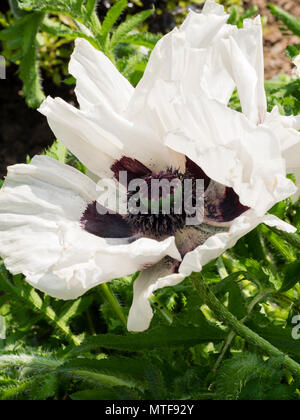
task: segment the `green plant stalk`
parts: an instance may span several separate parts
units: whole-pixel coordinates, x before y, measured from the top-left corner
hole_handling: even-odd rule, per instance
[[[246,316],[239,321],[244,324],[251,316],[251,314],[257,303],[258,303],[275,290],[272,289],[266,289],[253,298],[248,308]],[[231,344],[236,336],[236,332],[230,331],[221,353],[217,361],[212,370],[213,370],[214,373],[219,367],[227,351],[231,345]]]
[[[111,290],[109,286],[105,283],[99,286],[99,289],[107,302],[109,303],[118,317],[121,321],[123,325],[127,328],[127,321],[122,308],[118,300]]]
[[[231,313],[228,310],[216,297],[211,291],[200,273],[192,273],[191,279],[195,288],[203,301],[213,312],[218,319],[218,320],[223,322],[232,329],[235,333],[243,338],[248,342],[259,348],[270,356],[282,357],[284,366],[293,373],[298,376],[300,376],[300,365],[288,356],[281,352],[281,351],[247,327],[241,322]]]

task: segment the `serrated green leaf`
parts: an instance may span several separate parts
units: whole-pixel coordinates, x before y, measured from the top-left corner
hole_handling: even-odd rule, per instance
[[[23,83],[23,94],[29,107],[34,108],[38,108],[45,98],[45,96],[41,84],[39,67],[38,62],[38,48],[36,39],[39,28],[44,18],[44,14],[40,13],[35,13],[30,15],[30,19],[24,27],[22,38],[22,56],[19,71],[19,76]]]
[[[59,321],[65,324],[69,324],[70,320],[81,315],[83,312],[87,310],[92,303],[93,301],[93,297],[91,296],[84,296],[74,301],[72,301],[66,304],[61,314],[57,316],[57,321]]]
[[[101,36],[103,40],[104,46],[106,42],[106,40],[111,30],[120,16],[127,6],[128,4],[127,0],[120,0],[109,9],[103,21],[101,29]]]
[[[44,154],[53,158],[63,163],[67,162],[66,161],[67,153],[67,149],[64,144],[57,140],[56,140],[51,147],[44,152]]]
[[[71,354],[76,354],[88,352],[92,350],[102,348],[123,350],[135,352],[154,348],[165,347],[192,346],[204,342],[214,340],[223,340],[226,336],[226,332],[203,321],[202,327],[158,327],[148,332],[142,333],[137,333],[125,336],[109,334],[87,338],[82,345],[72,350]]]
[[[146,373],[146,377],[148,385],[148,388],[154,400],[164,400],[166,397],[166,388],[164,380],[162,373],[156,366],[150,365],[147,369]]]
[[[128,17],[125,22],[121,23],[116,29],[113,33],[108,47],[112,52],[116,47],[132,30],[136,28],[148,18],[153,12],[153,10],[147,10],[142,12],[141,12],[132,16]]]
[[[218,371],[216,381],[216,391],[219,399],[226,400],[234,400],[238,399],[239,395],[246,383],[257,371],[261,366],[262,362],[260,358],[255,354],[247,353],[238,354],[229,360],[226,360]]]
[[[86,5],[86,11],[88,16],[92,16],[91,15],[95,10],[98,3],[98,0],[87,0]],[[82,5],[81,3],[80,8]]]
[[[132,45],[143,46],[150,49],[153,49],[157,43],[162,37],[162,35],[160,34],[154,34],[147,32],[142,32],[140,33],[134,34],[124,38],[122,42],[132,44]]]
[[[97,45],[96,41],[90,36],[83,32],[74,30],[63,24],[62,23],[50,18],[46,17],[41,25],[41,31],[43,31],[53,35],[57,37],[63,37],[71,40],[79,38],[83,38],[87,40],[96,48],[98,48]]]
[[[19,8],[26,11],[33,11],[47,13],[49,12],[54,13],[62,13],[80,21],[82,21],[84,16],[82,8],[82,1],[66,0],[18,0]]]
[[[49,374],[42,377],[43,378],[37,377],[36,379],[32,384],[30,388],[30,400],[46,400],[51,397],[54,397],[58,388],[59,384],[59,381],[57,375],[53,374]]]
[[[67,359],[61,367],[62,370],[67,369],[71,369],[79,370],[77,369],[92,370],[99,372],[104,373],[108,375],[116,375],[120,377],[136,378],[143,379],[145,378],[146,371],[149,364],[148,362],[140,358],[139,359],[135,358],[121,357],[112,356],[107,358],[99,360],[87,359],[83,358],[71,359]]]

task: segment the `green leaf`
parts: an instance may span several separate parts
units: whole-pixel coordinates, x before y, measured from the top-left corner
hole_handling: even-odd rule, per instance
[[[99,373],[92,370],[76,369],[65,369],[62,371],[64,375],[69,377],[73,379],[77,379],[85,381],[99,385],[110,386],[135,388],[136,384],[134,381],[126,380],[115,376]]]
[[[231,359],[225,361],[219,370],[217,374],[216,383],[216,388],[218,399],[227,400],[234,400],[238,399],[239,394],[247,381],[255,373],[262,363],[260,358],[256,354],[246,353],[236,355]]]
[[[87,15],[89,16],[93,15],[92,14],[95,10],[98,3],[98,0],[87,0],[86,7]]]
[[[272,4],[268,4],[269,9],[273,15],[284,23],[288,29],[292,31],[295,35],[300,36],[300,19],[298,19],[292,15],[281,8],[276,6]]]
[[[25,12],[19,8],[18,4],[18,0],[8,0],[10,8],[10,9],[15,17],[17,18],[21,18],[27,13]]]
[[[125,61],[125,65],[120,68],[121,72],[125,78],[126,77],[129,81],[130,79],[131,74],[132,75],[139,64],[144,61],[146,62],[145,57],[141,54],[134,54],[136,55],[132,55],[127,59]]]
[[[42,377],[37,377],[35,381],[33,383],[30,389],[30,400],[46,400],[51,397],[54,397],[56,393],[59,386],[59,381],[57,375],[51,373]]]
[[[147,19],[153,12],[153,10],[147,10],[142,12],[141,12],[132,16],[128,17],[125,22],[121,23],[113,33],[111,40],[109,43],[109,48],[112,52],[113,51],[119,43],[123,41],[123,40],[131,31],[137,27]]]
[[[233,282],[229,287],[229,298],[228,307],[229,311],[233,314],[239,319],[241,319],[246,316],[247,313],[245,301],[240,288],[238,284]]]
[[[6,387],[2,387],[0,390],[0,400],[6,400],[21,399],[20,396],[25,392],[32,386],[36,379],[35,377],[27,379],[23,380],[20,380],[14,384],[9,385]]]
[[[87,40],[96,48],[98,48],[97,45],[96,41],[90,36],[85,33],[80,31],[76,31],[61,23],[56,20],[46,17],[41,25],[41,31],[43,31],[53,35],[57,37],[64,37],[64,38],[72,40],[78,38],[83,38]]]
[[[162,373],[156,366],[150,365],[147,370],[146,373],[146,377],[148,385],[148,388],[154,400],[164,400],[166,397],[166,388],[164,380]]]
[[[120,350],[136,352],[139,351],[162,347],[192,346],[204,342],[215,340],[223,340],[226,336],[226,332],[203,321],[202,327],[158,327],[144,333],[135,333],[125,336],[111,334],[107,334],[88,338],[84,341],[82,345],[72,350],[71,354],[85,353],[96,349],[103,348]]]
[[[23,31],[25,26],[28,25],[30,26],[31,19],[31,15],[27,15],[20,19],[15,21],[14,24],[0,31],[0,40],[5,41],[12,40],[16,40],[21,41]]]
[[[129,37],[124,38],[122,42],[127,43],[138,46],[143,46],[150,49],[153,49],[157,43],[162,37],[162,35],[160,34],[154,34],[147,32],[143,32],[135,34],[127,36]]]
[[[67,325],[69,324],[70,320],[74,318],[79,316],[89,308],[93,301],[93,297],[91,296],[84,296],[74,301],[68,302],[65,306],[61,314],[57,317],[57,322],[58,320],[61,322]]]
[[[290,46],[292,45],[287,46],[286,51],[286,55],[292,60],[299,55],[300,51],[300,44],[296,44],[298,45]]]
[[[282,238],[287,242],[293,246],[299,249],[300,249],[300,235],[296,233],[290,233],[277,229],[273,227],[268,226],[268,229],[272,231]]]
[[[48,13],[48,12],[53,13],[62,13],[80,21],[84,23],[83,21],[86,17],[83,11],[82,5],[82,1],[70,0],[18,0],[19,8],[26,11],[34,11]]]
[[[41,85],[39,65],[38,62],[38,47],[36,38],[41,24],[44,18],[44,14],[37,13],[30,15],[30,19],[24,27],[22,38],[22,56],[19,71],[20,78],[23,83],[23,94],[29,107],[34,108],[38,108],[45,98]]]
[[[120,16],[127,6],[128,4],[127,0],[120,0],[109,9],[106,15],[102,24],[101,31],[101,36],[103,40],[104,46],[106,42],[106,40],[111,30]]]
[[[266,326],[261,326],[255,317],[247,325],[254,331],[262,337],[268,341],[283,352],[290,355],[294,356],[300,360],[300,349],[299,342],[293,339],[292,334],[292,328],[288,327],[284,328],[278,326],[270,323]]]
[[[110,375],[116,375],[120,377],[134,378],[138,378],[144,380],[145,376],[149,363],[141,358],[131,358],[119,356],[112,356],[107,358],[99,360],[89,359],[83,358],[71,359],[67,359],[61,367],[62,370],[77,370],[81,369],[86,370],[92,370]]]
[[[65,145],[57,140],[56,140],[51,147],[44,152],[44,154],[53,158],[63,163],[67,162],[66,161],[67,153],[67,148],[64,146]]]
[[[300,279],[299,275],[300,273],[300,261],[295,262],[288,264],[286,264],[283,269],[283,281],[282,286],[280,290],[280,292],[285,292],[289,290],[295,286],[299,281]]]

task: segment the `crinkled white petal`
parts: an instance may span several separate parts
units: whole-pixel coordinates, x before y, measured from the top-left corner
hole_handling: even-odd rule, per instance
[[[123,143],[111,133],[106,131],[99,125],[91,120],[89,111],[82,111],[75,108],[59,98],[53,99],[49,96],[43,103],[39,109],[40,112],[47,117],[49,125],[58,140],[64,143],[66,147],[86,165],[91,171],[99,176],[109,176],[111,173],[110,168],[114,161],[122,156],[123,152]]]
[[[172,32],[162,38],[153,50],[143,78],[136,88],[129,107],[130,114],[139,117],[151,101],[149,97],[152,93],[152,89],[156,81],[160,79],[166,82],[173,82],[185,97],[194,94],[201,95],[201,88],[211,97],[227,104],[236,85],[238,89],[243,110],[249,119],[255,123],[262,122],[266,111],[266,100],[264,88],[264,75],[261,21],[259,17],[253,20],[246,20],[243,28],[238,30],[236,26],[226,24],[228,17],[223,8],[212,1],[208,0],[201,14],[191,11],[180,29],[175,28]]]
[[[39,110],[43,115],[47,116],[48,122],[52,130],[58,139],[94,173],[100,177],[112,175],[111,168],[112,164],[123,156],[126,156],[137,159],[153,170],[159,170],[173,165],[174,159],[171,151],[163,144],[162,133],[158,133],[142,125],[137,121],[132,122],[113,111],[105,103],[96,105],[92,114],[89,110],[79,110],[59,98],[48,97],[43,103]]]
[[[282,155],[286,162],[287,173],[295,173],[298,187],[299,188],[300,184],[300,133],[296,130],[295,117],[291,116],[292,117],[281,116],[277,107],[274,107],[271,113],[268,114],[265,120],[264,125],[271,129],[276,137],[279,138],[281,149]]]
[[[50,125],[55,134],[91,171],[99,176],[112,176],[110,169],[113,162],[123,156],[129,156],[137,159],[154,170],[161,170],[171,166],[182,168],[184,159],[178,152],[170,150],[164,143],[164,125],[154,106],[161,99],[161,95],[157,95],[156,82],[163,81],[177,86],[176,93],[188,97],[192,94],[201,95],[203,90],[211,97],[226,105],[235,86],[238,87],[244,112],[255,123],[263,121],[266,104],[263,83],[263,70],[261,28],[260,20],[245,21],[245,28],[238,30],[235,26],[226,24],[228,17],[222,6],[208,0],[201,14],[191,12],[180,29],[176,29],[162,39],[153,51],[144,76],[135,91],[104,54],[94,48],[85,40],[77,40],[70,64],[70,71],[77,79],[77,86],[76,90],[81,107],[80,112],[59,100],[48,98],[39,110],[48,118]]]
[[[161,242],[146,238],[139,239],[134,242],[112,245],[106,240],[84,231],[80,225],[80,219],[88,203],[95,200],[97,195],[95,183],[75,169],[44,156],[34,157],[30,165],[17,165],[10,167],[6,181],[0,192],[0,253],[8,269],[14,274],[24,273],[27,281],[36,288],[54,297],[65,299],[74,299],[96,285],[122,276],[131,274],[159,261],[166,256],[181,260],[180,255],[176,247],[174,237],[170,237]]]
[[[233,110],[217,101],[206,96],[204,91],[200,96],[191,95],[185,100],[176,94],[176,86],[173,90],[169,83],[157,81],[155,91],[158,98],[156,108],[166,131],[166,145],[179,153],[185,154],[202,168],[209,177],[222,184],[233,188],[238,195],[243,205],[253,208],[260,217],[276,203],[294,194],[296,189],[292,181],[286,179],[286,165],[282,153],[282,148],[280,140],[275,131],[267,125],[257,125],[251,122],[241,113]]]
[[[218,44],[219,50],[217,53],[221,55],[223,59],[223,64],[232,78],[238,90],[243,112],[249,120],[257,124],[263,122],[265,117],[267,108],[266,97],[264,86],[264,66],[262,29],[259,15],[256,19],[244,21],[244,28],[236,32],[226,39],[221,40]],[[206,90],[209,94],[209,89]],[[213,79],[211,81],[213,86]]]
[[[56,136],[94,173],[99,176],[111,176],[110,167],[115,160],[125,156],[137,159],[153,170],[159,170],[172,166],[182,165],[180,158],[174,151],[170,151],[163,143],[163,133],[160,127],[151,124],[146,112],[142,114],[140,119],[131,119],[126,117],[126,110],[134,89],[104,54],[96,49],[87,41],[83,39],[77,39],[70,63],[70,72],[77,78],[76,93],[81,109],[77,110],[59,99],[47,98],[40,108],[40,112],[47,116],[49,124]]]
[[[132,305],[129,313],[127,326],[128,330],[137,332],[147,330],[153,316],[153,311],[150,304],[149,299],[153,293],[157,289],[169,286],[174,286],[183,280],[184,276],[181,274],[172,274],[173,270],[172,264],[166,261],[162,261],[148,269],[143,271],[135,281],[134,284],[134,293]]]
[[[110,60],[100,51],[95,48],[85,39],[77,39],[75,42],[75,48],[70,61],[69,68],[70,73],[76,78],[76,95],[79,103],[82,110],[92,110],[93,106],[100,103],[104,103],[116,112],[123,112],[126,108],[131,97],[134,91],[133,87],[125,77],[123,77]]]

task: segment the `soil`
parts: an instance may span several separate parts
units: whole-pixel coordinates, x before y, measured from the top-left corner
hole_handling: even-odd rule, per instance
[[[299,37],[295,36],[284,36],[279,28],[282,25],[274,18],[267,7],[267,3],[271,3],[282,8],[296,17],[300,19],[300,0],[271,0],[267,1],[263,0],[244,0],[244,7],[246,9],[254,5],[258,6],[260,15],[267,17],[267,23],[264,28],[264,47],[265,69],[265,79],[271,79],[279,74],[285,73],[286,74],[291,74],[292,67],[293,67],[289,59],[285,54],[286,47],[290,44],[296,44],[300,42]]]
[[[29,109],[26,105],[22,97],[21,84],[16,73],[16,67],[12,65],[8,68],[6,80],[0,80],[0,177],[5,175],[7,166],[20,162],[25,162],[27,155],[31,157],[39,153],[52,144],[54,136],[48,126],[45,118],[35,110]],[[291,74],[292,65],[285,54],[285,49],[288,44],[294,44],[299,43],[299,37],[291,36],[284,37],[281,32],[278,24],[272,16],[266,6],[269,1],[259,0],[244,0],[244,5],[246,9],[254,4],[258,6],[261,15],[267,16],[268,20],[264,30],[265,79],[270,79],[281,73]],[[45,88],[46,93],[52,96],[59,96],[70,102],[74,102],[74,94],[67,85],[55,86],[47,81]],[[272,3],[277,5],[283,8],[300,19],[300,0],[272,0]],[[163,21],[165,26],[173,26],[172,22]],[[155,32],[157,28],[153,27],[150,28]],[[2,2],[0,8],[4,11]]]
[[[7,166],[26,161],[27,156],[31,157],[42,152],[46,148],[52,144],[55,138],[47,123],[47,119],[36,110],[28,108],[22,96],[22,85],[17,75],[15,66],[10,66],[7,70],[6,80],[0,80],[0,177],[5,175]],[[58,96],[62,97],[71,103],[73,102],[74,94],[67,85],[59,87],[48,83],[45,87],[46,93],[52,96]]]

